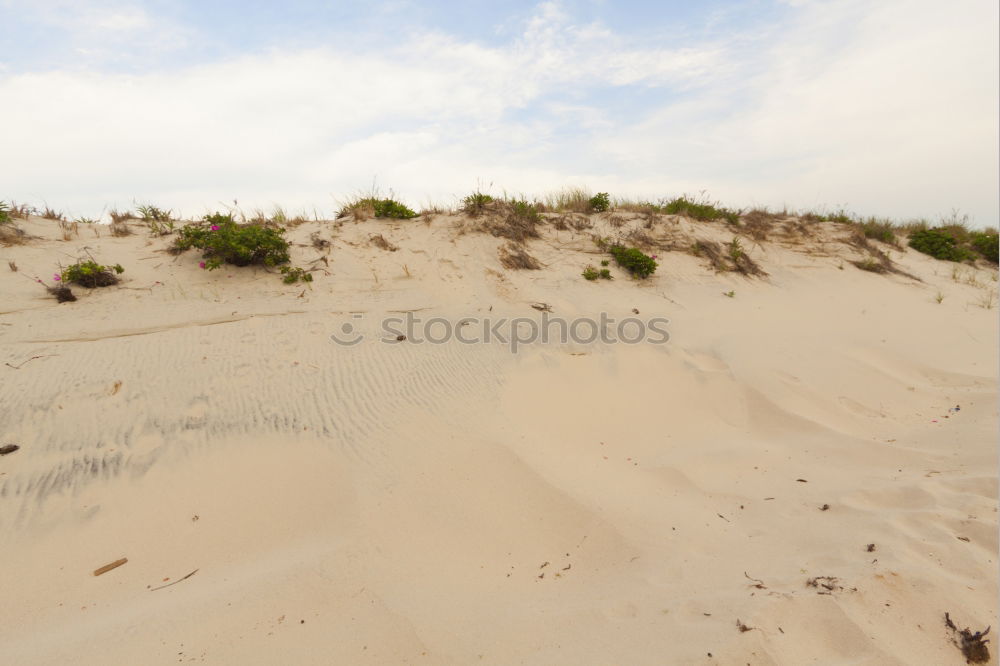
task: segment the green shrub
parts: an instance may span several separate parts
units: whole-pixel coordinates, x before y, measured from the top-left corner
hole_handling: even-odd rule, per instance
[[[203,217],[203,222],[187,225],[180,229],[173,245],[174,252],[182,252],[193,247],[203,250],[204,267],[210,270],[218,268],[224,263],[240,266],[254,265],[275,266],[289,261],[288,242],[282,237],[285,229],[252,224],[238,225],[230,215],[215,213]]]
[[[119,263],[112,266],[101,265],[91,259],[87,261],[80,261],[64,269],[56,278],[64,282],[74,283],[85,287],[92,288],[111,286],[120,282],[117,276],[125,271]]]
[[[645,254],[637,248],[629,248],[619,245],[609,245],[608,250],[612,255],[616,263],[633,275],[640,278],[646,278],[655,272],[658,264],[653,258]]]
[[[739,212],[719,207],[709,203],[700,203],[690,200],[685,197],[680,197],[669,201],[662,209],[667,214],[676,214],[685,215],[696,220],[707,221],[722,219],[731,224],[739,224]]]
[[[960,245],[960,240],[952,230],[939,227],[915,231],[909,237],[909,246],[918,251],[938,259],[959,262],[974,258],[974,253]]]
[[[10,214],[10,208],[8,204],[4,201],[0,201],[0,224],[6,224],[11,221]]]
[[[601,266],[606,267],[610,264],[609,260],[603,260],[599,263],[601,263]]]
[[[139,205],[136,209],[142,220],[149,222],[167,222],[173,219],[171,210],[164,210],[152,205]]]
[[[993,230],[985,231],[973,231],[969,233],[969,242],[973,249],[981,255],[985,259],[994,263],[998,263],[998,251],[1000,251],[1000,238],[997,231]]]
[[[606,269],[601,269],[599,272],[599,277],[602,279],[612,279],[611,275],[610,270],[605,268]]]
[[[592,211],[597,212],[606,212],[610,207],[610,201],[609,194],[605,192],[606,193],[598,193],[589,199],[589,206]]]

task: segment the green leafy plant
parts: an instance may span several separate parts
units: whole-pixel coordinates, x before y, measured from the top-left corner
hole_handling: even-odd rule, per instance
[[[658,265],[654,258],[647,255],[637,248],[628,248],[621,245],[613,244],[606,247],[615,260],[617,264],[634,276],[640,278],[646,278],[654,273]]]
[[[118,276],[125,271],[120,264],[108,266],[102,265],[92,260],[78,262],[64,269],[61,273],[54,276],[54,280],[77,284],[84,287],[91,288],[103,287],[115,285],[120,281]]]
[[[723,295],[730,298],[734,298],[735,296],[735,291],[733,290],[728,291],[730,292],[723,292]]]
[[[589,199],[589,207],[594,212],[604,212],[608,210],[611,204],[609,194],[605,192],[603,193],[598,193]]]
[[[7,224],[11,222],[10,210],[10,206],[4,201],[0,201],[0,224]]]
[[[606,279],[608,280],[612,279],[612,275],[608,269],[598,269],[593,266],[588,265],[583,271],[582,276],[589,281],[594,281],[598,279]]]
[[[288,243],[283,237],[284,228],[247,224],[236,224],[231,215],[215,213],[204,217],[202,222],[187,225],[180,229],[172,249],[176,254],[195,247],[203,250],[203,267],[209,270],[217,269],[224,263],[240,266],[256,265],[275,266],[289,262]]]
[[[338,217],[343,217],[347,215],[354,215],[356,219],[361,220],[371,217],[382,218],[407,219],[418,217],[417,213],[403,204],[391,198],[380,198],[373,196],[369,196],[356,199],[343,207],[338,213]]]
[[[601,260],[601,263],[600,261],[601,266],[605,267],[609,266],[610,262],[609,260]]]
[[[300,281],[305,282],[313,282],[313,277],[311,273],[301,268],[284,266],[280,270],[280,271],[284,277],[282,281],[286,284],[293,284]]]

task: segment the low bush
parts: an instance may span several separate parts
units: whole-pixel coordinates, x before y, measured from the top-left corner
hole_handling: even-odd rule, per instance
[[[102,265],[92,260],[78,262],[64,269],[61,273],[54,276],[54,280],[66,283],[72,283],[89,288],[95,288],[115,285],[120,281],[118,276],[125,271],[120,264],[109,266]]]
[[[939,227],[915,231],[910,235],[908,244],[911,248],[940,260],[946,260],[959,262],[968,260],[975,257],[972,251],[961,245],[963,239],[952,229]]]
[[[187,225],[180,229],[171,249],[176,253],[195,248],[203,249],[204,267],[210,270],[218,269],[223,263],[239,266],[262,265],[271,267],[289,262],[288,243],[283,237],[285,230],[279,227],[268,227],[251,224],[240,225],[233,220],[232,216],[215,213],[204,217],[202,222]]]
[[[11,222],[10,207],[5,201],[0,201],[0,224],[7,224]]]
[[[598,193],[589,199],[589,206],[591,211],[596,212],[605,212],[609,209],[611,204],[609,194],[605,192],[603,193]]]
[[[878,220],[875,218],[870,218],[858,225],[866,238],[873,239],[894,246],[898,246],[894,226],[889,220]]]
[[[406,219],[417,217],[417,213],[403,204],[391,198],[362,197],[343,207],[338,214],[338,218],[353,214],[358,221],[370,217],[383,218]]]
[[[637,248],[630,248],[620,245],[609,245],[607,249],[615,260],[617,264],[626,270],[635,277],[646,278],[654,273],[658,265],[654,258],[645,254]]]
[[[971,247],[985,259],[993,263],[998,263],[998,252],[1000,252],[1000,236],[996,230],[988,230],[984,231],[973,231],[969,233],[969,240]]]

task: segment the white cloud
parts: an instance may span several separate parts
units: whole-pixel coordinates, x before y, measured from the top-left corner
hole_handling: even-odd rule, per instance
[[[964,12],[930,2],[800,3],[794,22],[701,45],[640,45],[599,25],[576,25],[558,3],[543,3],[520,36],[504,46],[489,47],[438,33],[409,35],[396,48],[367,52],[326,48],[273,51],[172,71],[141,74],[0,71],[0,98],[18,101],[0,106],[0,124],[19,130],[9,135],[0,169],[1,196],[70,206],[76,214],[95,215],[105,204],[127,206],[133,197],[196,213],[218,201],[238,198],[243,205],[332,208],[331,198],[369,185],[373,177],[414,203],[460,195],[483,180],[515,192],[540,192],[572,184],[653,197],[705,189],[732,204],[848,205],[859,212],[902,216],[938,214],[958,205],[982,222],[996,223],[996,72],[995,9],[970,4]],[[101,31],[157,32],[159,19],[125,5],[108,5]]]

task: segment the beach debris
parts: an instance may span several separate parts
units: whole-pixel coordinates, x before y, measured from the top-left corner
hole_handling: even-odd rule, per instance
[[[866,550],[868,552],[874,552],[876,549],[876,544],[872,543],[868,544],[867,543]]]
[[[957,536],[956,538],[959,540],[966,542],[970,542],[970,540],[968,537],[962,536]]]
[[[799,478],[795,480],[797,481],[796,482],[804,483],[808,483],[807,479]]]
[[[16,444],[8,444],[0,447],[0,456],[4,456],[15,452],[20,449],[20,446]]]
[[[396,341],[404,341],[407,339],[405,335],[401,334],[400,334],[396,336]]]
[[[95,570],[93,573],[94,577],[102,575],[127,563],[128,559],[124,557],[115,561],[105,565]]]
[[[534,309],[544,312],[552,312],[552,306],[546,303],[531,303],[530,306]]]
[[[736,621],[736,625],[739,631],[743,633],[753,630],[756,627],[751,627],[741,622],[738,618]]]
[[[990,655],[987,644],[989,640],[984,638],[992,628],[988,626],[984,631],[971,632],[969,628],[959,630],[951,619],[950,614],[945,612],[945,626],[953,632],[952,640],[962,653],[968,664],[977,664],[990,662]]]
[[[637,308],[633,308],[632,311],[632,313],[636,315],[640,314],[640,312]]]
[[[724,516],[720,513],[717,513],[717,516],[727,522],[731,522]]]
[[[830,509],[830,505],[828,504],[823,504],[820,508],[821,511],[827,511]]]
[[[806,585],[810,587],[817,588],[817,594],[824,595],[832,595],[832,592],[844,590],[843,586],[839,584],[839,578],[830,576],[819,576],[807,580]],[[857,588],[852,588],[854,592]]]
[[[179,579],[175,581],[150,589],[150,591],[154,591],[165,588],[171,586],[188,579],[197,573],[200,569],[196,569]]]

